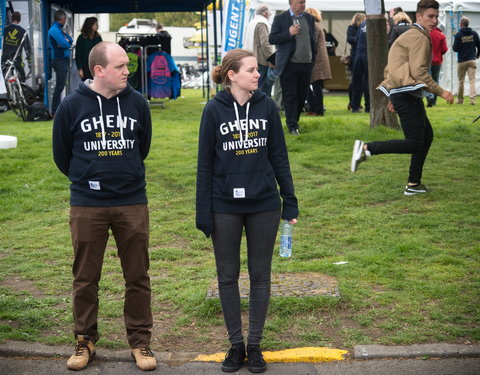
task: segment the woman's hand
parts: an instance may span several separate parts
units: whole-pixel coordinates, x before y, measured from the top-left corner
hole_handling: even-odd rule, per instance
[[[292,224],[292,225],[297,223],[297,219],[295,218],[288,221],[290,222],[288,223]]]

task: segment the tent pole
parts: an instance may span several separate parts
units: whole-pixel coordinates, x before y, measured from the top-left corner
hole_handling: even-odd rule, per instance
[[[218,52],[217,47],[218,43],[217,38],[217,17],[216,0],[214,0],[212,4],[213,4],[213,16],[214,36],[214,64],[212,65],[217,65],[219,61],[218,60]]]
[[[47,109],[49,109],[50,99],[48,93],[49,85],[49,81],[51,77],[50,63],[50,52],[48,44],[48,26],[47,19],[50,18],[46,16],[50,13],[51,6],[48,0],[41,0],[41,7],[42,27],[42,42],[44,51],[43,55],[44,69],[44,75],[45,79],[44,84],[44,103]]]
[[[207,70],[206,68],[207,74],[207,101],[211,100],[210,99],[210,73],[209,75],[210,69],[210,63],[209,65],[210,60],[209,39],[208,17],[207,10],[205,7],[206,17],[206,37],[207,41],[206,46],[206,56],[207,54],[206,60],[206,64]]]
[[[203,28],[204,17],[203,14],[204,10],[203,9],[200,13],[200,23],[201,43],[201,57],[202,77],[202,97],[205,97],[205,78],[203,73],[203,69],[205,65],[205,54],[204,47]]]

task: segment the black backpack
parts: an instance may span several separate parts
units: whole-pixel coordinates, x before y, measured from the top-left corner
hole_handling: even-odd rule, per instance
[[[44,103],[42,102],[36,102],[29,106],[27,117],[27,121],[33,121],[31,122],[40,121],[47,121],[51,119],[51,117]]]

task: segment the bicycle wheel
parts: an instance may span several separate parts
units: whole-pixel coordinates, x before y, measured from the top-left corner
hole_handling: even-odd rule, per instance
[[[18,116],[19,114],[18,108],[17,104],[18,90],[19,89],[15,90],[16,85],[9,82],[9,83],[6,84],[7,94],[7,102],[10,109]]]
[[[15,83],[12,87],[16,101],[16,107],[18,111],[17,114],[21,117],[23,121],[27,121],[28,107],[25,98],[23,95],[23,92],[20,85]]]

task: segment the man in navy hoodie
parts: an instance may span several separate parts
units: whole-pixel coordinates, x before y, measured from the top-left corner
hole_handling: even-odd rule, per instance
[[[99,338],[97,321],[98,307],[98,287],[109,230],[113,233],[117,246],[125,281],[124,318],[128,340],[138,367],[143,370],[153,370],[156,366],[156,360],[149,348],[153,322],[151,310],[151,292],[148,272],[149,264],[148,246],[149,234],[149,217],[147,203],[144,158],[148,156],[151,140],[151,119],[148,104],[144,97],[127,84],[129,60],[124,50],[117,44],[109,42],[101,42],[92,49],[89,56],[89,66],[94,78],[81,83],[78,89],[62,101],[55,116],[52,135],[54,160],[60,171],[69,177],[71,194],[70,226],[74,251],[73,276],[73,302],[74,332],[77,343],[75,351],[66,364],[69,369],[80,370],[86,366],[95,353],[95,345]]]
[[[472,30],[469,26],[469,19],[463,16],[460,20],[460,29],[454,38],[453,51],[458,52],[458,64],[457,68],[458,78],[458,96],[457,103],[462,105],[464,98],[464,86],[465,74],[468,74],[470,90],[470,104],[475,105],[476,101],[475,75],[477,67],[476,60],[480,55],[480,44],[479,37],[476,31]]]

